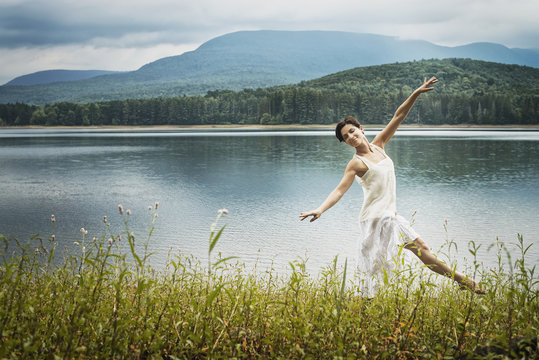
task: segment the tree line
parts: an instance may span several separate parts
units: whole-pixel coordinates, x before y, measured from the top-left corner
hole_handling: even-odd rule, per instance
[[[245,124],[331,124],[337,122],[346,115],[356,116],[364,124],[385,124],[405,97],[398,94],[370,95],[359,92],[347,94],[307,87],[298,87],[287,89],[269,89],[245,90],[241,92],[221,91],[210,92],[205,96],[199,96],[147,99],[136,99],[84,104],[64,102],[42,106],[19,104],[0,104],[0,126],[90,126],[113,125],[138,126],[159,125]],[[539,124],[539,96],[527,95],[518,96],[489,94],[469,96],[459,95],[436,95],[431,93],[419,99],[407,122],[432,125],[447,124],[525,124]]]

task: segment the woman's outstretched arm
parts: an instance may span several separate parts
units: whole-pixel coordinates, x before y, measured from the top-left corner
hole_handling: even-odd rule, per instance
[[[407,116],[420,94],[430,91],[435,89],[430,86],[438,82],[438,81],[435,77],[431,77],[428,81],[425,77],[423,85],[416,89],[399,107],[396,111],[392,119],[388,124],[375,138],[372,143],[378,146],[383,148],[392,137],[401,123]]]
[[[356,175],[362,176],[368,169],[364,163],[354,158],[348,164],[341,180],[337,187],[330,193],[326,199],[317,209],[310,211],[300,213],[300,221],[302,221],[312,215],[310,222],[317,220],[324,212],[336,204],[348,190],[352,185]]]

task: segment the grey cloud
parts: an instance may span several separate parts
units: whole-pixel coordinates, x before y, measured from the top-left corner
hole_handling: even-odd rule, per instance
[[[136,34],[152,34],[151,38],[154,43],[170,43],[193,42],[193,37],[200,26],[192,26],[195,24],[185,24],[181,21],[163,21],[139,14],[135,16],[129,13],[129,8],[124,12],[107,13],[105,9],[101,14],[94,14],[96,8],[84,13],[76,9],[63,9],[51,2],[49,7],[36,6],[25,4],[8,7],[0,5],[0,48],[17,48],[27,46],[50,46],[76,44],[87,44],[96,39],[111,41],[115,39],[120,41],[116,45],[122,47],[121,39],[131,37],[129,43],[135,42]],[[140,36],[143,47],[146,36]]]
[[[17,4],[0,3],[0,47],[5,49],[22,47],[72,45],[88,45],[96,47],[146,47],[158,44],[186,44],[201,43],[216,36],[239,30],[273,29],[284,30],[338,30],[356,32],[366,32],[459,44],[481,41],[501,42],[509,46],[529,47],[538,42],[533,37],[538,30],[534,19],[524,23],[513,18],[516,9],[506,16],[499,2],[489,7],[483,0],[456,0],[452,3],[443,3],[421,0],[411,0],[407,2],[392,0],[382,0],[378,2],[353,2],[345,0],[336,0],[332,5],[313,3],[307,0],[275,0],[271,3],[255,1],[231,0],[199,0],[195,1],[177,0],[116,0],[112,3],[105,0],[79,0],[75,2],[56,0],[18,0]],[[483,15],[477,8],[491,9],[489,15]],[[528,7],[532,0],[515,0],[519,4],[523,3]],[[491,27],[493,22],[507,27],[502,31],[500,26]],[[518,30],[526,33],[519,39],[516,35]]]

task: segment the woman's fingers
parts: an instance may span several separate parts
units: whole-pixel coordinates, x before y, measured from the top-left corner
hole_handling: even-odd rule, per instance
[[[321,215],[315,212],[309,212],[307,213],[301,213],[300,216],[300,221],[302,221],[309,217],[309,216],[313,216],[313,218],[309,221],[311,222],[319,218],[320,216]]]
[[[419,88],[419,91],[424,92],[434,90],[434,88],[430,86],[438,82],[438,79],[434,76],[427,80],[427,79],[425,76],[423,85]]]

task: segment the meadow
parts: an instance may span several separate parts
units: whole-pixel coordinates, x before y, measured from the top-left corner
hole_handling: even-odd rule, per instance
[[[207,259],[198,259],[175,250],[170,250],[164,269],[151,267],[149,249],[158,209],[157,203],[150,206],[151,225],[144,237],[135,236],[130,230],[130,212],[119,207],[119,215],[125,226],[120,234],[111,234],[109,218],[103,218],[103,236],[89,239],[84,228],[76,242],[77,252],[68,252],[58,247],[54,234],[55,218],[51,217],[51,229],[47,236],[37,235],[25,243],[2,236],[0,272],[0,359],[76,359],[91,358],[168,359],[275,358],[351,359],[538,358],[537,335],[539,331],[538,279],[534,269],[527,265],[527,252],[530,247],[520,235],[517,242],[518,253],[508,251],[503,242],[494,243],[498,267],[485,269],[475,261],[465,271],[480,280],[487,293],[483,295],[460,289],[449,279],[444,279],[425,269],[418,271],[404,265],[394,274],[385,274],[383,284],[374,298],[361,297],[358,276],[345,259],[337,258],[314,275],[307,271],[306,260],[300,258],[290,263],[290,272],[278,274],[273,268],[248,270],[240,261],[219,248],[219,240],[226,232],[226,209],[220,210],[210,228]],[[454,266],[451,241],[441,254]],[[471,242],[467,251],[474,257],[479,247]]]

